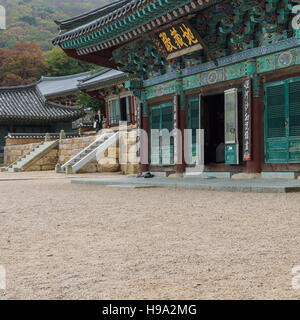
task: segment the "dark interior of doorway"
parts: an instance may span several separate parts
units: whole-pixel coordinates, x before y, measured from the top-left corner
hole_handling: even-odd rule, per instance
[[[205,96],[203,100],[204,108],[204,120],[205,142],[205,164],[214,163],[225,163],[225,131],[224,98],[224,94],[219,94],[217,95]]]
[[[127,121],[127,102],[126,98],[121,98],[120,101],[120,121]]]

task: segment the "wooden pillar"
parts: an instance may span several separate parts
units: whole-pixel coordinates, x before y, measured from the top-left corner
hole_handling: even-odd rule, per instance
[[[135,98],[133,95],[131,98],[131,121],[132,125],[135,125],[136,124],[135,113],[136,108],[135,103]]]
[[[260,97],[253,97],[252,112],[252,133],[251,131],[252,137],[252,159],[249,161],[247,161],[247,172],[250,173],[261,173],[262,165],[262,144],[264,137],[261,126],[262,103],[262,98]]]
[[[109,102],[107,101],[105,102],[106,114],[107,124],[107,128],[111,127],[110,126],[109,110]]]
[[[263,152],[263,148],[264,134],[262,128],[263,101],[262,98],[262,89],[260,77],[257,73],[257,65],[255,59],[252,59],[247,62],[247,71],[248,75],[252,80],[252,116],[251,127],[252,151],[252,155],[251,160],[247,161],[247,173],[261,173],[262,168]]]
[[[178,93],[177,98],[178,96],[178,103],[177,112],[178,118],[177,127],[180,131],[181,135],[179,136],[180,141],[178,141],[179,145],[178,152],[178,158],[180,162],[176,164],[176,173],[181,174],[185,173],[186,165],[184,155],[184,132],[186,128],[186,117],[185,106],[186,102],[185,95],[183,90],[183,86],[182,79],[180,78],[176,80],[176,90]]]
[[[144,172],[149,171],[149,138],[150,134],[149,125],[149,114],[148,101],[147,103],[145,92],[142,92],[141,99],[141,106],[140,110],[141,114],[141,127],[143,130],[144,134],[140,134],[140,161],[141,159],[140,168],[141,172]]]

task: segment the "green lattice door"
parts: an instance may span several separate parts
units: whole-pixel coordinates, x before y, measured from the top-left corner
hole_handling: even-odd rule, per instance
[[[120,105],[120,98],[109,101],[109,115],[110,125],[118,125],[120,120],[121,120]]]
[[[132,122],[132,98],[133,97],[130,96],[126,97],[126,114],[127,122],[130,123]]]
[[[197,134],[199,134],[199,129],[201,129],[200,123],[201,113],[201,96],[197,96],[199,97],[194,97],[189,99],[189,129],[191,129],[190,144],[190,160],[191,164],[199,164],[200,162],[200,137],[197,137]]]
[[[272,83],[266,85],[266,112],[265,116],[266,120],[266,163],[300,163],[300,78],[296,78],[283,81]]]
[[[151,107],[151,165],[170,165],[174,164],[174,140],[171,134],[172,134],[173,127],[172,104],[168,103],[157,106]]]

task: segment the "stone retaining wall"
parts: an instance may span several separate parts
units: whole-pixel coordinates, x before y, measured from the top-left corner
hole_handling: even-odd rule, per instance
[[[89,136],[87,137],[73,138],[60,140],[59,146],[58,163],[62,165],[67,162],[78,153],[89,145],[96,140],[96,136]]]
[[[134,174],[138,173],[139,169],[139,167],[137,161],[137,130],[133,130],[126,133],[128,134],[123,134],[120,142],[121,146],[121,160],[120,158],[121,166],[121,172],[124,174]],[[122,152],[122,151],[123,146],[126,151]]]
[[[8,166],[16,161],[39,145],[39,143],[30,143],[32,144],[16,145],[10,145],[5,147],[4,150],[4,166]],[[54,149],[34,164],[26,169],[26,171],[41,171],[54,170],[58,160],[58,149]]]
[[[118,142],[115,146],[111,146],[105,153],[97,155],[99,156],[90,162],[77,173],[113,172],[118,172],[120,171],[124,174],[134,174],[138,172],[137,156],[137,149],[136,145],[137,131],[133,130],[126,134],[125,133],[121,139],[122,146],[121,150],[125,150],[123,158],[123,163],[130,159],[131,163],[121,164],[121,166],[119,161],[120,153],[120,145]],[[59,146],[59,153],[58,160],[61,165],[65,163],[78,153],[85,148],[94,141],[98,137],[94,136],[88,136],[90,137],[77,138],[61,140]]]
[[[6,146],[17,145],[23,145],[36,143],[40,143],[46,140],[44,139],[46,138],[17,138],[19,139],[13,138],[6,138],[5,140],[5,144]],[[49,139],[54,141],[57,139]]]
[[[78,138],[73,138],[61,140],[59,144],[59,150],[58,163],[62,165],[69,161],[69,160],[93,142],[94,142],[97,137],[95,134],[94,136],[90,136]],[[81,169],[78,173],[93,173],[98,172],[98,164],[96,159],[94,159]]]
[[[136,129],[122,135],[121,141],[114,146],[112,146],[103,154],[99,155],[78,172],[79,173],[110,172],[117,172],[121,171],[124,174],[134,174],[138,172],[137,155],[137,148],[136,143],[137,133]],[[33,171],[54,170],[57,163],[62,165],[69,161],[73,157],[93,142],[98,136],[86,136],[88,137],[72,138],[60,140],[57,150],[52,150],[52,151],[26,170],[27,171]],[[39,143],[29,143],[31,144],[11,145],[7,145],[5,148],[5,166],[8,166],[36,147]],[[122,162],[120,165],[120,150],[123,150]]]

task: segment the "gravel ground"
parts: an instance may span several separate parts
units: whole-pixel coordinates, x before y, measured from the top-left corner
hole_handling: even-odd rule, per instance
[[[300,290],[292,290],[292,268],[300,264],[300,223],[299,194],[268,194],[217,192],[189,190],[149,189],[130,189],[85,185],[70,185],[70,177],[48,173],[22,173],[14,174],[0,173],[0,264],[6,268],[8,289],[0,291],[0,299],[292,299],[300,298]],[[5,179],[32,178],[36,180],[5,181]]]

